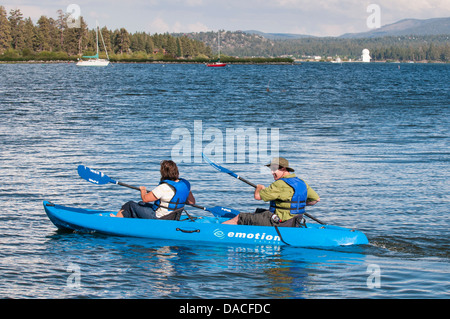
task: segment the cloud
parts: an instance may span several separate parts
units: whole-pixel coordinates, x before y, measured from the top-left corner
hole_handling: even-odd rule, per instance
[[[190,24],[188,26],[188,31],[186,32],[204,32],[209,31],[212,29],[210,28],[204,24],[200,22],[196,22],[198,23]]]
[[[207,31],[212,30],[207,26],[200,22],[186,24],[176,21],[172,24],[171,24],[160,17],[158,17],[152,21],[149,26],[150,28],[150,33],[164,33],[168,32],[171,33],[192,32],[196,32]]]
[[[411,12],[434,11],[450,11],[450,1],[446,0],[417,0],[413,1],[407,0],[398,0],[394,1],[384,0],[378,0],[373,2],[380,5],[381,7],[391,11],[397,11],[398,13],[405,12]]]
[[[185,1],[187,3],[187,5],[192,6],[201,6],[203,4],[203,0],[189,0]]]
[[[48,8],[39,6],[31,5],[18,5],[6,4],[4,6],[6,10],[8,15],[9,15],[10,10],[13,10],[20,9],[21,13],[23,14],[23,18],[27,18],[30,17],[33,21],[37,21],[41,16],[53,17],[56,16],[56,10],[53,9],[55,8]]]
[[[169,32],[170,27],[169,26],[162,18],[157,18],[151,22],[150,25],[150,29],[151,33],[162,33]]]
[[[450,0],[309,0],[229,0],[225,1],[215,0],[135,0],[119,1],[97,0],[75,0],[81,8],[81,13],[90,27],[95,26],[95,20],[111,29],[124,27],[131,32],[144,31],[152,33],[177,32],[194,32],[223,29],[232,31],[237,30],[249,30],[253,29],[268,32],[291,33],[298,33],[322,36],[334,36],[349,32],[359,32],[368,31],[366,21],[370,14],[367,10],[368,5],[373,3],[379,5],[381,9],[381,25],[386,25],[407,18],[423,19],[450,16]],[[41,15],[56,17],[56,10],[61,9],[65,11],[71,1],[63,2],[47,0],[40,0],[39,3],[31,0],[6,0],[4,5],[7,10],[19,8],[25,17],[30,17],[36,22]]]

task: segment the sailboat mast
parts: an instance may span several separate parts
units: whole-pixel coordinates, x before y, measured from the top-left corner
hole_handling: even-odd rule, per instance
[[[102,43],[106,54],[107,60],[109,60],[109,56],[107,50],[104,40],[103,36],[101,31],[99,31],[101,39],[102,39]],[[97,40],[97,44],[98,46],[98,42]],[[98,22],[97,23],[98,25]]]
[[[99,57],[99,48],[98,29],[99,29],[98,22],[95,24],[97,24],[96,29],[96,36],[97,52],[97,57]]]

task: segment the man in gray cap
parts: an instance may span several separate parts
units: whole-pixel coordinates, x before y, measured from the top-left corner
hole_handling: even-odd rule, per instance
[[[277,226],[294,227],[301,221],[306,206],[313,205],[320,201],[319,195],[304,181],[293,174],[294,170],[290,167],[287,159],[280,157],[276,157],[266,166],[270,168],[275,181],[267,188],[263,185],[258,185],[253,196],[257,200],[270,201],[270,205],[269,210],[259,208],[253,213],[241,213],[223,224],[271,226]]]

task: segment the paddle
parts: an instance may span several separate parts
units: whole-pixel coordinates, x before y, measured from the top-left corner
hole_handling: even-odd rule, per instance
[[[254,184],[243,178],[231,171],[213,162],[203,153],[202,152],[202,156],[205,160],[208,163],[214,168],[219,171],[231,175],[231,176],[240,180],[255,188],[258,186]]]
[[[83,165],[79,165],[77,170],[80,177],[94,184],[101,185],[110,183],[126,187],[137,190],[140,190],[140,188],[135,186],[129,185],[113,179],[101,172],[92,169]],[[211,212],[214,216],[219,217],[231,218],[235,216],[241,212],[233,209],[217,206],[209,208],[193,204],[186,204],[193,207],[205,210],[206,211]]]
[[[114,180],[105,174],[99,171],[97,171],[83,165],[79,165],[77,170],[80,177],[94,184],[101,185],[111,183],[137,190],[141,190],[139,189],[141,188],[133,186],[117,181]]]
[[[235,173],[213,162],[203,153],[202,152],[202,157],[204,158],[206,162],[210,164],[212,167],[221,172],[226,173],[242,181],[255,188],[258,186],[241,177]],[[317,223],[325,225],[327,223],[325,223],[305,212],[304,215],[317,222]]]

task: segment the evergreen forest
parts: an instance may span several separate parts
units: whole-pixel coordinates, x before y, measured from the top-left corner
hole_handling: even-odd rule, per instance
[[[3,6],[0,6],[0,60],[6,61],[49,60],[75,60],[84,55],[94,55],[96,51],[96,28],[89,29],[83,18],[80,16],[79,27],[69,27],[67,23],[68,15],[59,9],[56,18],[41,16],[35,25],[30,18],[24,18],[20,9],[12,10],[8,14]],[[111,61],[147,61],[156,60],[169,61],[178,59],[195,60],[208,60],[212,54],[211,49],[202,42],[183,36],[175,37],[169,34],[150,34],[143,32],[129,33],[124,27],[113,31],[103,26],[100,31]],[[106,56],[100,36],[99,39],[100,57],[105,58]]]

